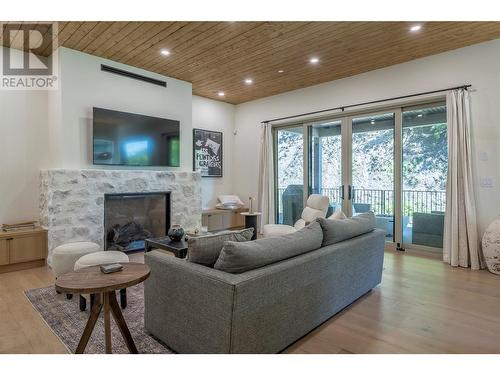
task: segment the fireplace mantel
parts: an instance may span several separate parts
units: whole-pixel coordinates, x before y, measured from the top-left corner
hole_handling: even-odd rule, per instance
[[[40,220],[42,225],[48,229],[49,263],[52,249],[63,243],[79,241],[90,241],[98,243],[104,249],[104,194],[163,192],[170,191],[171,205],[171,224],[179,224],[189,230],[201,226],[201,196],[200,173],[194,172],[92,169],[83,170],[73,169],[50,169],[41,171],[40,186]]]

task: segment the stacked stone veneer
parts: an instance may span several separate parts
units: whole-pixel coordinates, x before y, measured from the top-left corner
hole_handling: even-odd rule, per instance
[[[40,186],[40,221],[48,230],[49,263],[50,262],[52,249],[66,242],[83,241],[91,241],[97,243],[104,249],[104,194],[115,193],[171,192],[171,224],[179,224],[184,228],[189,230],[201,226],[201,196],[200,173],[194,172],[111,170],[91,170],[52,169],[41,171]]]

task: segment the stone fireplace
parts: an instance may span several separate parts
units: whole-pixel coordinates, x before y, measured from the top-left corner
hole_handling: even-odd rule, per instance
[[[107,247],[107,233],[105,225],[105,208],[111,201],[105,203],[107,197],[118,194],[128,197],[132,195],[145,196],[150,193],[154,196],[169,194],[170,222],[165,224],[179,224],[188,231],[201,226],[201,195],[200,174],[195,172],[154,171],[142,170],[122,170],[96,169],[86,170],[64,169],[41,170],[40,183],[40,220],[42,225],[48,229],[49,264],[50,262],[52,249],[64,243],[79,241],[91,241],[99,244],[103,250]],[[143,218],[145,212],[136,211],[136,221],[143,226],[145,230],[154,231],[162,225],[155,210],[161,210],[161,206],[154,206],[159,203],[152,201],[141,205],[151,208],[151,219],[154,223],[153,229],[148,229]],[[125,225],[128,218],[116,224]]]
[[[144,241],[146,238],[166,236],[170,223],[170,192],[160,192],[156,193],[134,193],[104,194],[104,203],[105,250],[134,251],[144,249]]]

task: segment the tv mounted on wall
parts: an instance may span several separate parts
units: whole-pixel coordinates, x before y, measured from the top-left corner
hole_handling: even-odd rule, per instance
[[[179,121],[136,114],[93,107],[93,164],[98,165],[147,166],[163,166],[178,167],[180,163],[180,125]]]

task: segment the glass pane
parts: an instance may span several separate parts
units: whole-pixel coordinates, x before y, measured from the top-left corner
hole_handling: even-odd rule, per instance
[[[353,215],[373,210],[376,216],[377,227],[386,231],[386,240],[394,241],[394,113],[388,113],[380,115],[354,118],[352,122],[352,183],[351,198]]]
[[[442,248],[446,194],[447,164],[448,160],[447,141],[446,106],[443,104],[421,109],[403,110],[402,131],[402,176],[403,194],[402,211],[403,242],[407,244],[414,244],[438,248]]]
[[[334,121],[326,123],[316,124],[309,127],[309,194],[321,194],[329,197],[330,203],[330,207],[327,216],[342,207],[342,199],[341,195],[342,181],[342,154],[341,121]]]
[[[275,133],[276,151],[276,184],[277,188],[276,207],[277,213],[276,222],[282,224],[293,225],[301,216],[303,208],[303,154],[304,146],[303,127],[301,125],[293,128],[277,129]]]

